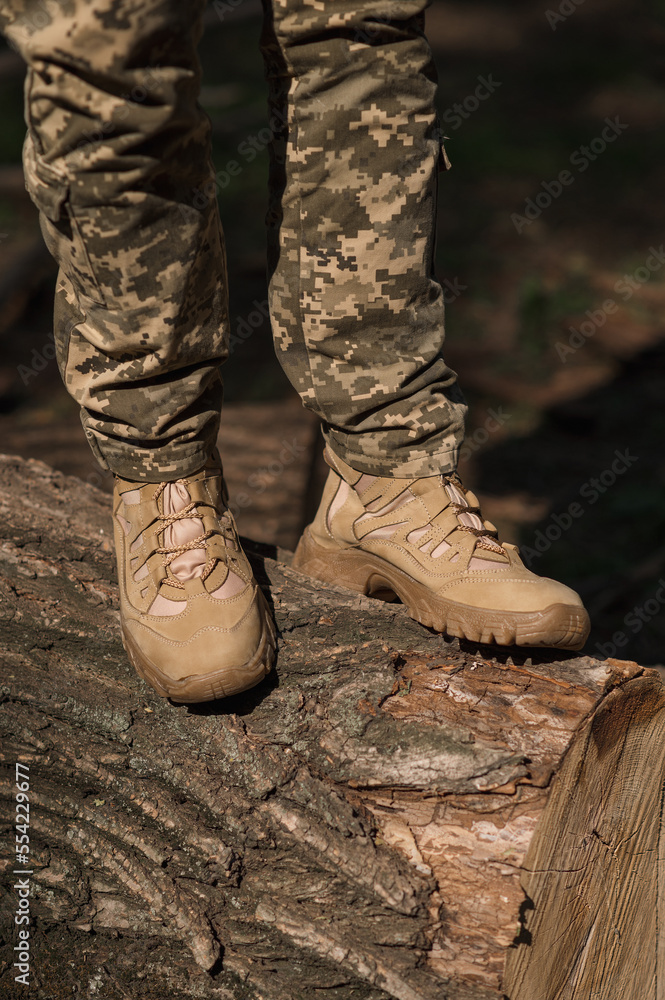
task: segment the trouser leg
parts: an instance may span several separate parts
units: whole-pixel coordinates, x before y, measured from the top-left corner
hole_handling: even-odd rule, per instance
[[[268,215],[271,314],[278,358],[306,405],[322,417],[324,432],[333,449],[358,471],[407,477],[454,469],[463,433],[465,405],[454,374],[443,361],[443,291],[433,275],[436,188],[440,148],[433,105],[436,85],[430,50],[422,31],[425,0],[266,0],[263,48],[271,91],[272,124],[279,131],[272,149],[270,210]]]
[[[190,473],[203,465],[216,440],[222,391],[219,367],[227,352],[228,318],[225,257],[210,164],[208,120],[197,104],[200,78],[196,49],[204,0],[71,0],[55,2],[9,0],[2,5],[0,27],[27,62],[26,109],[28,132],[23,155],[28,189],[38,207],[45,241],[59,265],[54,323],[57,358],[67,388],[82,407],[82,420],[88,440],[101,464],[128,479],[159,481]]]

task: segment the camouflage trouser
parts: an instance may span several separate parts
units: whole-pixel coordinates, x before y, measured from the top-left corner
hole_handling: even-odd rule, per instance
[[[28,188],[39,209],[45,240],[60,266],[55,307],[56,351],[65,383],[81,407],[86,435],[101,464],[127,478],[157,481],[191,473],[203,464],[216,439],[222,393],[219,366],[227,354],[228,320],[225,255],[215,198],[200,195],[214,185],[207,118],[196,104],[200,79],[196,51],[203,0],[3,0],[0,27],[27,61],[25,170]],[[267,0],[263,44],[271,97],[272,152],[269,220],[270,309],[278,357],[305,404],[319,414],[332,448],[359,471],[407,476],[454,468],[466,410],[453,373],[442,360],[443,293],[432,272],[436,186],[440,149],[433,108],[435,85],[430,52],[421,29],[426,0]]]

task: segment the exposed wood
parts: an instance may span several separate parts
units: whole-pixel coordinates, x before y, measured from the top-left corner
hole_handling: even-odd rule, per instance
[[[663,892],[665,853],[661,830],[665,765],[665,699],[661,682],[655,678],[645,685],[644,679],[632,680],[610,694],[581,732],[567,756],[525,860],[522,883],[526,893],[519,947],[509,953],[505,988],[511,996],[532,1000],[596,997],[661,998],[665,995],[663,981],[663,946],[658,934],[665,915]]]
[[[281,635],[277,673],[248,695],[192,709],[163,702],[135,676],[120,646],[108,495],[37,462],[0,456],[0,640],[3,652],[3,823],[10,835],[15,761],[30,764],[34,996],[55,999],[78,990],[109,999],[133,997],[376,1000],[551,1000],[555,998],[656,1000],[659,888],[663,697],[658,675],[633,664],[582,657],[496,655],[497,649],[447,642],[412,622],[399,606],[383,605],[336,587],[323,589],[290,569],[287,554],[255,547],[254,568],[271,597]],[[8,927],[0,957],[0,990],[12,988],[13,927]],[[648,954],[651,972],[635,980],[636,951]],[[4,879],[2,913],[15,908],[9,880]],[[605,994],[598,975],[617,985]]]

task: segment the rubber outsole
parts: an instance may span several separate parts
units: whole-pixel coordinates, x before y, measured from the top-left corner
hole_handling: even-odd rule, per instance
[[[143,655],[128,633],[122,630],[122,641],[130,662],[139,675],[161,696],[181,704],[192,704],[214,700],[241,693],[254,687],[271,672],[274,661],[276,644],[274,627],[265,598],[261,595],[264,606],[264,629],[256,651],[244,665],[233,667],[223,667],[214,672],[175,679],[166,674]]]
[[[574,605],[554,604],[536,612],[514,612],[479,609],[438,596],[397,567],[375,555],[358,549],[331,551],[319,546],[306,528],[295,552],[292,567],[301,573],[323,581],[345,586],[366,596],[397,597],[405,606],[410,616],[425,626],[454,637],[489,644],[558,648],[576,651],[582,648],[589,634],[590,624],[586,609]]]

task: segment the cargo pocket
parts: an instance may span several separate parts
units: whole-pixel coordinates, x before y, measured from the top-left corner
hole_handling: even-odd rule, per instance
[[[106,300],[88,252],[93,223],[85,208],[71,204],[69,179],[44,160],[37,151],[34,137],[29,132],[24,144],[23,157],[26,187],[33,201],[39,210],[42,233],[48,249],[81,298],[97,305],[106,305]]]

